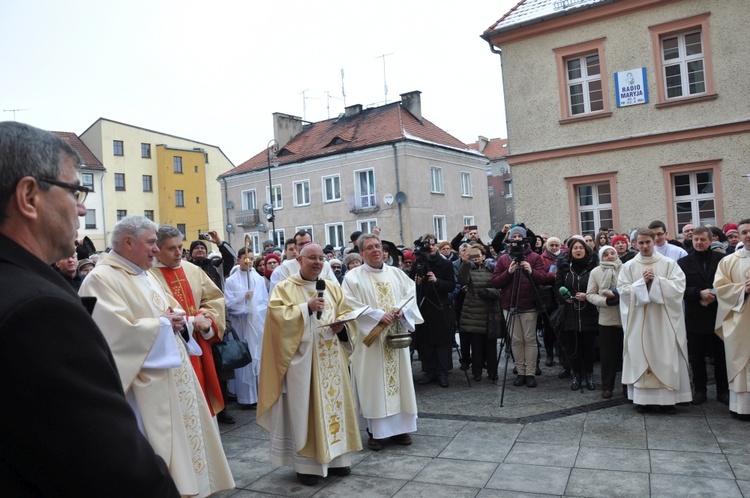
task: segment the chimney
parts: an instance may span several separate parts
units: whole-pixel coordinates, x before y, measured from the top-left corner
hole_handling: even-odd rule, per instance
[[[479,153],[483,153],[485,149],[489,142],[489,140],[485,137],[480,135],[479,137],[478,135],[477,146]]]
[[[362,111],[362,105],[360,104],[354,104],[356,105],[352,105],[345,108],[345,118],[350,118],[359,115]]]
[[[303,123],[302,119],[299,117],[278,113],[273,113],[273,123],[274,137],[279,144],[279,148],[283,148],[289,141],[302,131]]]
[[[406,93],[400,95],[402,100],[402,106],[409,112],[422,124],[421,99],[420,95],[422,91],[414,91]]]

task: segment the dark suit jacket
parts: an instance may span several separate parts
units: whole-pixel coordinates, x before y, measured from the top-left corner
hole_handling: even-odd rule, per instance
[[[162,459],[156,455],[147,440],[139,431],[134,414],[124,396],[115,363],[103,336],[72,287],[45,263],[5,236],[0,236],[0,347],[4,355],[1,365],[0,384],[4,402],[0,414],[0,495],[17,497],[38,496],[179,497],[178,492]]]
[[[714,334],[714,328],[718,305],[716,301],[707,307],[700,305],[700,291],[713,288],[714,277],[720,260],[725,256],[715,251],[709,250],[710,256],[706,271],[701,263],[697,250],[678,260],[678,264],[685,274],[686,278],[686,287],[684,295],[686,331],[689,333]]]

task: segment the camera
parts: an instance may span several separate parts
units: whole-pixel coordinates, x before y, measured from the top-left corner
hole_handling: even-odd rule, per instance
[[[206,233],[203,233],[199,235],[199,239],[203,240],[207,240],[210,241],[211,239],[211,238],[210,234]]]
[[[512,240],[507,242],[508,247],[507,252],[510,258],[517,263],[524,261],[525,257],[525,245],[527,242],[526,238],[521,240]]]
[[[419,239],[414,241],[414,253],[418,255],[421,254],[425,255],[429,255],[431,251],[430,246],[429,240],[424,240],[421,236]]]

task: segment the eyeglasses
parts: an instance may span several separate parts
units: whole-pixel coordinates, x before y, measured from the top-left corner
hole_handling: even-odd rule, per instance
[[[80,185],[73,184],[62,182],[56,180],[45,178],[39,178],[38,181],[49,184],[64,188],[72,192],[75,198],[77,203],[83,204],[88,194],[91,190],[87,187]]]

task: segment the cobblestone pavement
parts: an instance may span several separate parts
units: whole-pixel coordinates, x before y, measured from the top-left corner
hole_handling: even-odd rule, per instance
[[[600,389],[570,392],[570,379],[557,379],[558,365],[543,368],[537,388],[513,387],[512,362],[509,368],[503,407],[500,403],[503,368],[497,385],[487,379],[469,384],[463,371],[456,368],[449,375],[450,387],[441,389],[436,383],[416,386],[419,412],[418,429],[411,446],[386,445],[379,453],[366,449],[366,434],[362,431],[364,450],[354,455],[351,476],[327,478],[314,487],[300,485],[292,468],[272,466],[268,458],[268,436],[255,423],[255,411],[240,411],[234,403],[228,407],[237,420],[236,426],[222,425],[222,439],[238,488],[215,496],[239,498],[276,496],[299,497],[427,497],[431,498],[564,496],[569,497],[750,497],[750,423],[732,419],[726,406],[717,402],[714,387],[709,385],[709,401],[699,406],[677,407],[677,414],[646,413],[640,415],[618,390],[611,400],[602,400]],[[419,361],[413,363],[415,380],[421,378]]]

